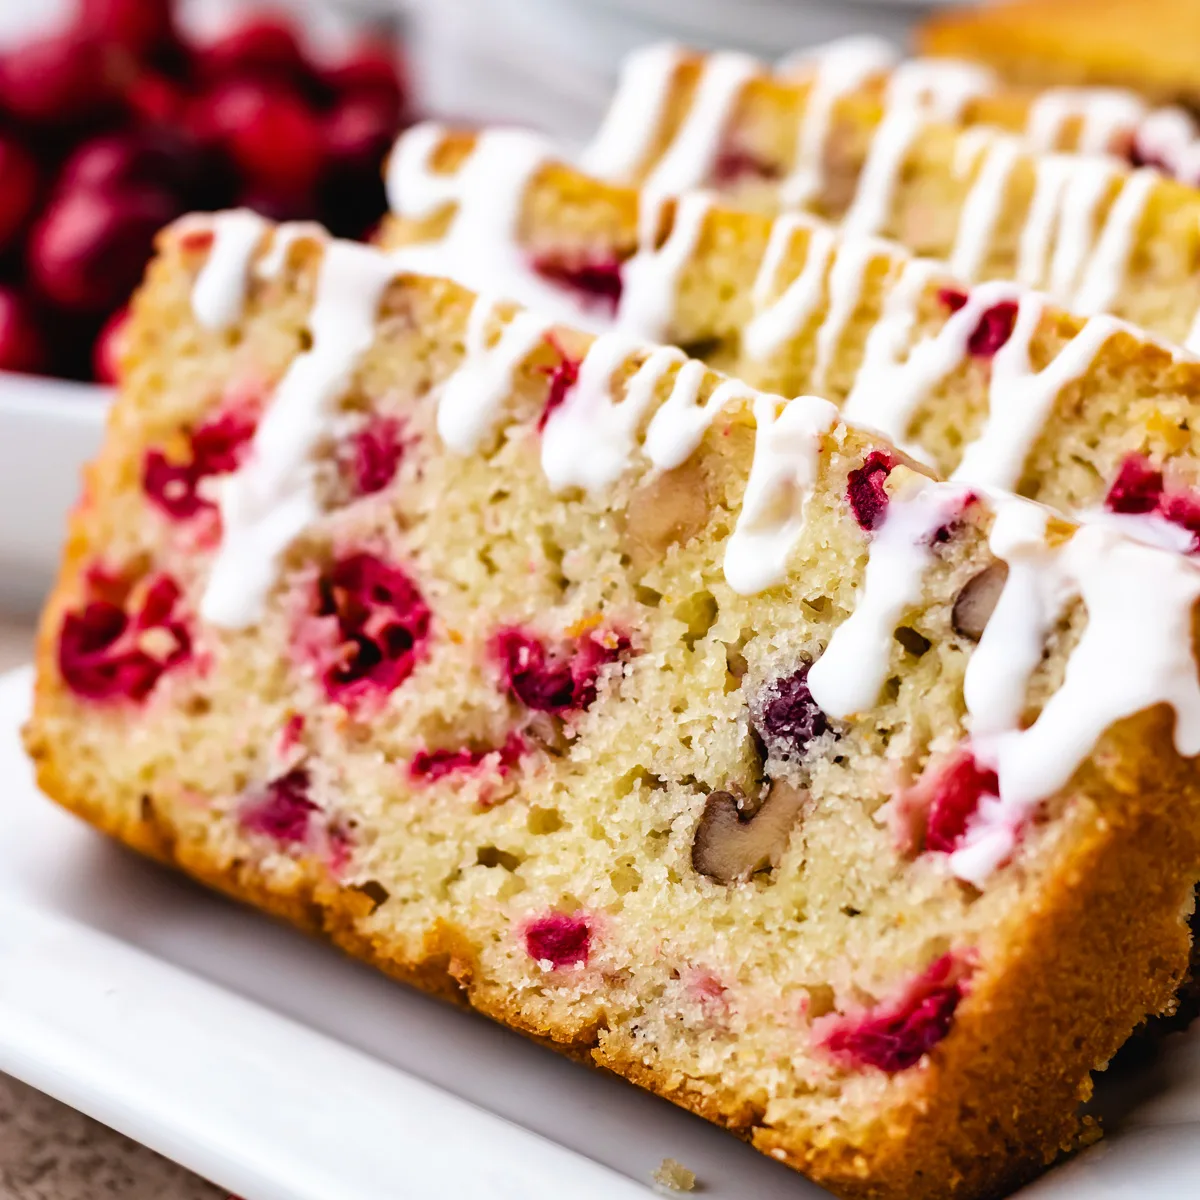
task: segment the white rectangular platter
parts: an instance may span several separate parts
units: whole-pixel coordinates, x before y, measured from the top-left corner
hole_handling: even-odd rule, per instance
[[[649,1195],[651,1172],[668,1156],[695,1171],[705,1200],[815,1200],[824,1193],[730,1137],[630,1086],[571,1062],[476,1017],[410,991],[261,916],[245,911],[111,845],[37,795],[17,734],[28,707],[30,675],[20,670],[0,680],[0,1066],[251,1200],[629,1200]],[[1101,1090],[1099,1108],[1114,1117],[1106,1142],[1026,1190],[1040,1200],[1191,1200],[1200,1195],[1200,1031],[1173,1037],[1153,1064]]]

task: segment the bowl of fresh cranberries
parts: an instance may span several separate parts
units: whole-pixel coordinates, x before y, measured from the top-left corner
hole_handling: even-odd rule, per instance
[[[201,39],[189,37],[172,0],[78,0],[73,18],[66,26],[0,51],[0,369],[110,383],[110,338],[119,331],[118,314],[139,280],[157,230],[183,212],[247,205],[275,219],[312,218],[345,237],[363,236],[383,214],[382,161],[406,115],[407,97],[396,44],[367,32],[332,56],[314,57],[294,20],[263,10],[244,14],[225,30]]]
[[[143,274],[157,230],[185,212],[248,206],[275,220],[314,219],[344,238],[365,237],[385,212],[382,163],[410,108],[399,46],[384,27],[347,26],[339,38],[293,11],[250,4],[228,6],[220,23],[194,20],[205,0],[61,0],[62,18],[0,44],[0,604],[16,592],[33,599],[42,591],[61,536],[63,516],[77,489],[78,468],[98,444],[125,306]]]

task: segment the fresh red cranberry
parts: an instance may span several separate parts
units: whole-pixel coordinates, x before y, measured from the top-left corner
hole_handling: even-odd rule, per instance
[[[32,373],[43,369],[47,361],[47,346],[34,314],[34,309],[28,299],[11,287],[0,285],[0,370]]]
[[[356,494],[360,496],[375,494],[385,489],[393,480],[404,452],[400,422],[384,417],[374,417],[350,438],[346,463]]]
[[[223,84],[199,102],[198,131],[204,142],[215,141],[224,147],[249,185],[279,196],[310,193],[322,168],[324,151],[322,131],[317,117],[297,94],[288,89],[248,80],[234,80]]]
[[[236,470],[245,456],[256,427],[256,418],[248,412],[233,411],[214,418],[195,429],[189,439],[189,460],[182,463],[171,462],[160,450],[148,450],[143,463],[143,489],[148,499],[172,520],[185,521],[215,507],[198,493],[201,480]]]
[[[1126,457],[1105,499],[1105,505],[1111,512],[1123,514],[1145,514],[1155,512],[1163,500],[1164,488],[1164,475],[1142,456],[1134,454]]]
[[[407,103],[407,87],[402,64],[395,49],[385,44],[370,43],[360,47],[324,72],[323,77],[325,84],[341,97],[369,97],[381,104],[394,122],[400,121]]]
[[[187,98],[183,87],[174,80],[155,71],[143,70],[124,88],[123,97],[126,106],[137,121],[154,126],[163,127],[182,124],[187,108]]]
[[[952,313],[956,312],[967,304],[968,296],[966,292],[956,288],[944,287],[938,290],[938,300]]]
[[[112,58],[103,47],[73,32],[31,40],[0,55],[0,109],[21,122],[36,125],[65,125],[87,120],[101,114],[111,106],[115,96],[111,78]]]
[[[580,294],[588,306],[615,314],[619,306],[623,289],[622,262],[613,255],[592,256],[583,253],[575,255],[547,254],[536,257],[533,262],[534,269],[540,276]]]
[[[531,710],[559,715],[572,711],[586,710],[596,700],[598,675],[603,666],[619,660],[626,645],[621,641],[611,648],[592,636],[550,647],[536,637],[517,629],[507,629],[498,634],[494,642],[494,650],[500,665],[505,689],[517,700]]]
[[[978,494],[972,491],[966,491],[961,497],[951,517],[944,523],[936,528],[927,538],[927,543],[935,548],[951,541],[962,527],[968,518],[970,510],[980,502],[980,498]]]
[[[395,138],[397,129],[396,121],[388,108],[369,96],[350,96],[340,102],[323,121],[323,132],[327,164],[330,170],[364,173],[378,170]]]
[[[410,762],[409,773],[413,779],[425,782],[433,782],[449,776],[472,772],[483,766],[494,764],[501,774],[506,774],[518,761],[527,748],[524,738],[519,733],[513,733],[498,747],[483,749],[460,748],[418,752]]]
[[[108,385],[114,385],[119,382],[120,370],[121,342],[122,334],[129,317],[128,308],[122,308],[112,315],[102,328],[95,342],[93,353],[93,372],[96,382]]]
[[[140,278],[158,230],[177,214],[177,203],[160,190],[141,189],[112,195],[79,189],[58,198],[33,229],[27,251],[30,276],[38,290],[52,302],[71,312],[96,313],[110,312],[126,299]]]
[[[80,0],[80,22],[87,34],[98,41],[113,43],[141,56],[172,40],[174,32],[172,17],[172,0]]]
[[[147,189],[165,188],[174,194],[184,195],[191,189],[198,166],[194,154],[179,140],[166,134],[139,132],[101,135],[84,142],[67,160],[60,174],[58,188],[63,194],[86,190],[122,194]]]
[[[176,615],[181,592],[172,579],[161,575],[147,587],[140,607],[132,614],[111,599],[90,599],[80,611],[67,612],[60,630],[58,649],[58,667],[64,682],[77,696],[92,700],[128,699],[139,703],[149,695],[164,673],[189,660],[192,643],[186,625]],[[152,641],[144,635],[151,631],[168,636]]]
[[[429,634],[432,615],[417,586],[403,571],[364,551],[338,560],[319,582],[317,615],[335,619],[337,641],[330,661],[324,667],[322,676],[327,698],[348,708],[386,696],[403,683],[415,668]]]
[[[1105,499],[1105,506],[1113,513],[1143,515],[1155,513],[1192,534],[1194,539],[1193,550],[1200,547],[1200,497],[1192,491],[1169,492],[1166,488],[1163,473],[1142,456],[1135,454],[1126,457]]]
[[[309,798],[310,780],[308,770],[297,768],[266,784],[260,793],[251,797],[242,808],[239,815],[241,827],[248,832],[262,834],[284,845],[302,845],[308,841],[314,816],[322,810]]]
[[[974,357],[989,358],[999,351],[1011,336],[1019,307],[1015,302],[1005,301],[991,306],[982,313],[976,326],[967,343],[968,352]]]
[[[949,1034],[958,1005],[963,997],[960,963],[951,953],[937,960],[898,997],[880,1004],[861,1017],[837,1017],[826,1024],[819,1043],[833,1055],[854,1067],[872,1067],[891,1074],[913,1067]]]
[[[760,156],[742,147],[731,145],[720,150],[710,173],[711,182],[719,186],[727,186],[751,179],[766,181],[778,180],[781,176],[782,172],[779,164],[767,161]]]
[[[888,477],[895,464],[895,459],[886,450],[871,450],[864,460],[862,466],[849,472],[846,497],[859,527],[867,531],[877,530],[885,519],[889,499],[885,484]]]
[[[565,401],[566,397],[577,382],[581,365],[581,360],[570,358],[554,340],[550,339],[555,350],[560,356],[559,360],[554,366],[543,369],[549,377],[547,397],[537,423],[538,433],[543,431],[551,416]]]
[[[552,912],[531,922],[525,929],[525,943],[528,955],[539,962],[549,962],[555,970],[586,964],[590,953],[591,930],[585,917],[580,914],[571,915]]]
[[[981,767],[970,751],[964,751],[942,767],[935,780],[929,804],[926,825],[925,848],[932,852],[951,853],[957,849],[984,796],[996,796],[1000,793],[996,771]]]
[[[29,222],[37,203],[40,190],[39,170],[33,157],[23,145],[10,135],[0,133],[0,179],[3,183],[0,193],[0,253],[5,253],[12,247]]]
[[[194,58],[201,74],[211,79],[239,76],[260,78],[273,75],[302,76],[307,72],[306,60],[295,32],[285,21],[267,16],[246,20],[217,39],[194,48]]]
[[[827,717],[814,700],[807,684],[810,665],[806,663],[790,675],[777,678],[765,686],[751,705],[751,721],[753,729],[771,754],[781,757],[802,757],[811,741],[824,735],[830,728]]]
[[[286,754],[300,746],[306,725],[304,715],[297,713],[293,713],[288,718],[280,734],[279,741],[279,750],[281,754]]]
[[[1166,520],[1186,530],[1200,540],[1200,496],[1185,492],[1172,495],[1165,498],[1162,508],[1162,514]]]

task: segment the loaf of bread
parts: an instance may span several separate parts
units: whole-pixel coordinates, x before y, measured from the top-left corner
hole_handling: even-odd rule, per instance
[[[889,113],[894,128],[916,117],[959,127],[987,127],[1020,135],[1035,150],[1107,153],[1193,183],[1200,179],[1200,128],[1180,107],[1155,108],[1136,91],[1119,87],[1035,86],[1010,81],[986,65],[988,53],[968,45],[962,58],[901,58],[889,44],[871,36],[851,36],[792,55],[772,70],[747,55],[732,53],[699,54],[670,45],[653,45],[631,53],[622,69],[619,87],[604,122],[583,157],[589,170],[626,183],[643,178],[672,151],[674,169],[684,167],[682,145],[698,156],[705,142],[717,139],[715,153],[705,168],[718,187],[757,179],[778,184],[790,204],[805,202],[819,195],[827,176],[843,175],[846,150],[867,136],[860,127]],[[926,31],[931,50],[944,55],[951,51],[939,39],[944,23],[935,20]],[[984,26],[995,19],[995,10],[966,17]],[[1078,82],[1066,72],[1045,81],[1051,84]],[[945,25],[959,22],[959,13],[945,19]]]
[[[1044,153],[1065,138],[1100,147],[1117,136],[1124,104],[1110,97],[1084,101],[1053,94],[1007,123],[1034,127],[1005,134],[986,124],[968,127],[941,118],[966,103],[972,91],[955,75],[928,94],[913,84],[894,94],[857,90],[814,108],[813,96],[820,88],[754,72],[740,56],[664,57],[660,52],[640,74],[631,66],[601,133],[581,159],[585,169],[613,183],[642,187],[655,199],[702,187],[719,191],[738,206],[770,211],[804,209],[858,234],[890,237],[920,255],[960,262],[972,279],[1007,279],[1047,291],[1067,307],[1091,310],[1095,294],[1086,285],[1090,262],[1118,260],[1124,270],[1123,291],[1113,299],[1113,311],[1176,341],[1185,342],[1200,306],[1200,190],[1110,155]],[[1195,158],[1195,129],[1185,114],[1167,113],[1139,128],[1133,163]],[[1200,163],[1180,170],[1187,179],[1200,182]],[[636,102],[647,115],[639,123],[625,119]]]
[[[1132,88],[1159,103],[1185,105],[1194,112],[1200,109],[1200,86],[1194,66],[1200,54],[1200,5],[1194,0],[1008,0],[1003,4],[991,4],[940,12],[927,20],[917,35],[920,46],[929,53],[956,56],[988,62],[1007,78],[1038,86],[1096,84]]]
[[[1101,525],[1078,526],[1033,503],[927,477],[880,435],[846,424],[827,400],[783,400],[617,331],[595,337],[440,279],[404,274],[385,252],[236,214],[187,221],[164,234],[124,342],[122,390],[71,528],[64,565],[41,624],[35,709],[25,737],[46,793],[100,828],[222,890],[324,935],[380,968],[601,1064],[727,1127],[847,1198],[990,1197],[1030,1176],[1087,1133],[1077,1112],[1092,1079],[1144,1016],[1169,1006],[1188,959],[1187,917],[1200,867],[1200,682],[1192,651],[1200,566]]]
[[[441,262],[468,280],[573,320],[675,344],[754,385],[786,396],[812,391],[841,405],[847,417],[874,427],[946,476],[1010,490],[1072,512],[1102,508],[1181,549],[1191,550],[1200,530],[1200,363],[1108,315],[1075,316],[1026,288],[999,280],[973,285],[950,267],[912,257],[897,245],[845,233],[804,215],[767,216],[724,207],[695,193],[661,206],[634,191],[589,179],[556,161],[536,138],[504,131],[462,136],[423,126],[401,140],[392,161],[391,190],[397,215],[384,226],[383,242],[416,270]],[[1087,282],[1097,300],[1122,294],[1120,262],[1102,257]],[[1127,481],[1145,476],[1154,494],[1132,499]],[[1129,310],[1146,294],[1129,288]]]

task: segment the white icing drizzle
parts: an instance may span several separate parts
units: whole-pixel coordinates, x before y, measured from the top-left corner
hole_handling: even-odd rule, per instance
[[[336,418],[330,409],[348,386],[359,357],[372,343],[379,303],[396,270],[389,257],[368,246],[334,240],[325,248],[308,325],[312,336],[311,348],[293,359],[257,429],[246,463],[237,471],[219,482],[218,498],[223,534],[199,610],[204,620],[220,628],[243,629],[257,622],[277,574],[281,554],[318,516],[311,457]]]
[[[1128,176],[1112,205],[1095,247],[1088,259],[1081,282],[1072,302],[1072,308],[1083,316],[1105,311],[1113,304],[1122,285],[1135,240],[1151,194],[1158,182],[1158,174],[1149,168],[1141,168]]]
[[[1200,599],[1200,568],[1182,555],[1133,542],[1103,525],[1081,525],[1067,541],[1053,547],[1047,537],[1048,510],[1018,498],[992,496],[993,523],[988,546],[1009,568],[1002,594],[968,665],[963,687],[972,749],[978,761],[997,771],[999,796],[983,798],[963,841],[948,860],[953,874],[980,887],[1011,856],[1034,805],[1066,786],[1112,723],[1165,703],[1175,710],[1175,750],[1184,757],[1200,755],[1200,681],[1191,653],[1193,608]],[[934,560],[930,536],[964,507],[968,492],[959,485],[913,480],[914,491],[891,499],[884,525],[874,534],[856,608],[837,629],[806,679],[814,700],[829,715],[844,720],[875,706],[892,660],[895,630],[921,598],[924,574]],[[1087,623],[1067,662],[1063,682],[1028,729],[1023,727],[1026,698],[1050,633],[1066,607],[1076,596],[1083,601]]]
[[[487,327],[496,316],[497,297],[480,295],[476,299],[470,312],[464,341],[465,355],[463,364],[439,389],[437,404],[437,429],[446,446],[462,454],[473,453],[494,429],[499,408],[512,388],[515,371],[521,362],[544,340],[553,325],[549,318],[527,311],[519,311],[502,329],[496,343],[488,346]]]
[[[891,244],[878,239],[853,237],[847,238],[843,235],[836,250],[827,280],[828,304],[825,317],[817,333],[813,376],[817,390],[825,390],[842,337],[860,302],[868,268],[876,258],[893,258],[895,251]]]
[[[800,397],[789,402],[779,411],[780,399],[772,395],[758,395],[754,401],[756,440],[753,461],[735,528],[726,545],[724,573],[729,586],[740,595],[753,595],[785,580],[790,556],[804,529],[806,507],[817,478],[822,437],[838,422],[836,406],[814,397]]]
[[[1044,153],[1062,149],[1063,131],[1069,120],[1080,120],[1080,129],[1075,149],[1081,154],[1097,154],[1111,152],[1115,138],[1135,129],[1146,113],[1146,105],[1136,94],[1122,89],[1098,88],[1051,88],[1039,92],[1031,106],[1024,136],[1035,152]]]
[[[395,145],[388,165],[387,182],[390,210],[399,217],[426,221],[451,204],[456,207],[445,232],[439,239],[406,245],[392,253],[400,270],[450,278],[475,292],[494,293],[585,328],[596,328],[597,316],[573,292],[541,277],[533,270],[519,243],[519,225],[527,191],[536,174],[554,157],[550,144],[528,131],[498,128],[482,131],[465,159],[451,174],[432,170],[432,158],[447,136],[445,128],[433,123],[422,123],[405,132]]]
[[[623,181],[632,178],[648,157],[665,116],[673,79],[685,56],[681,47],[670,43],[660,43],[640,48],[627,56],[622,66],[615,96],[596,136],[581,155],[580,164],[584,171],[608,180]]]
[[[971,732],[976,737],[1019,727],[1030,681],[1043,656],[1045,641],[1066,598],[1057,594],[1059,590],[1044,570],[1054,555],[1045,542],[1049,510],[1035,503],[1014,499],[997,505],[988,543],[993,554],[1008,565],[1006,583],[968,664],[964,679],[964,698],[971,717]]]
[[[1200,354],[1200,310],[1197,310],[1195,317],[1183,344],[1184,350],[1191,354]]]
[[[993,358],[987,421],[977,439],[966,446],[952,479],[1011,490],[1019,483],[1025,462],[1062,389],[1085,374],[1103,345],[1118,331],[1128,326],[1110,315],[1093,316],[1042,371],[1033,373],[1029,353],[1031,343],[1045,308],[1044,298],[1035,294],[1022,297],[1011,336]]]
[[[883,524],[873,535],[865,574],[854,612],[837,627],[824,653],[810,669],[807,682],[814,700],[828,715],[844,720],[875,706],[887,675],[895,643],[894,634],[905,613],[919,601],[924,574],[933,556],[932,536],[962,509],[970,492],[963,488],[944,485],[937,487],[917,487],[911,496],[891,497]]]
[[[1062,193],[1048,283],[1051,294],[1069,305],[1094,244],[1098,211],[1118,173],[1118,165],[1112,160],[1098,158],[1092,160],[1084,159],[1072,164],[1067,184]]]
[[[645,181],[644,195],[654,198],[676,195],[703,184],[709,177],[731,116],[747,82],[762,71],[762,65],[749,55],[723,52],[706,56],[688,111],[674,137]]]
[[[1176,708],[1175,745],[1182,756],[1200,755],[1200,687],[1192,654],[1192,609],[1200,594],[1200,570],[1186,557],[1134,542],[1102,526],[1084,525],[1057,552],[1058,564],[1074,593],[1082,599],[1088,613],[1088,624],[1067,665],[1063,686],[1052,696],[1035,723],[995,751],[1002,766],[1001,797],[1033,802],[1064,786],[1104,730],[1115,721],[1164,702]]]
[[[580,367],[577,381],[563,402],[550,416],[542,433],[541,466],[554,492],[577,487],[594,494],[612,486],[630,466],[641,422],[656,396],[658,385],[672,368],[686,363],[686,355],[671,346],[654,348],[627,384],[623,400],[616,402],[613,393],[614,376],[631,356],[645,348],[620,332],[601,335],[589,350]]]
[[[1011,575],[1003,590],[1015,589],[1007,624],[1034,628],[1057,615],[1045,599],[1056,591],[1060,602],[1077,595],[1086,607],[1087,623],[1066,664],[1063,682],[1028,729],[1014,722],[971,739],[977,757],[997,770],[1000,797],[984,801],[968,829],[964,843],[949,859],[953,873],[979,886],[1012,855],[1023,823],[1037,802],[1065,787],[1108,728],[1117,721],[1165,703],[1175,712],[1174,743],[1178,754],[1190,758],[1200,753],[1200,686],[1192,653],[1192,613],[1200,594],[1200,572],[1186,557],[1131,541],[1100,525],[1084,525],[1054,554],[1052,565],[1031,584],[1027,575]],[[997,724],[1005,706],[1016,708],[1012,696],[977,673],[973,691],[986,697],[985,711]],[[1016,558],[1028,557],[1028,547],[1018,544]]]
[[[256,264],[254,274],[260,279],[270,281],[279,278],[287,263],[291,249],[297,242],[309,240],[324,244],[329,236],[325,228],[316,222],[298,221],[284,223],[275,227],[274,235],[269,249]]]
[[[1169,107],[1155,110],[1146,115],[1137,128],[1134,143],[1144,160],[1162,163],[1172,176],[1190,185],[1195,185],[1200,175],[1200,131],[1191,115],[1181,108]]]
[[[698,448],[708,428],[726,405],[740,400],[752,401],[759,393],[737,380],[725,380],[717,386],[702,405],[699,401],[699,393],[708,374],[702,364],[690,360],[678,373],[673,390],[651,419],[644,442],[644,450],[651,463],[662,470],[670,470],[681,466]]]
[[[939,263],[916,258],[906,263],[900,277],[888,293],[880,318],[869,333],[855,383],[842,409],[848,421],[878,430],[915,457],[922,457],[918,449],[907,445],[907,431],[917,405],[929,390],[949,374],[965,355],[971,333],[988,304],[990,292],[981,288],[983,296],[971,296],[965,306],[950,317],[937,336],[910,347],[919,299],[934,278],[945,271]]]
[[[833,230],[799,214],[784,214],[773,223],[768,244],[753,287],[753,300],[755,315],[742,331],[742,348],[752,360],[763,361],[802,331],[821,302],[826,274],[837,240]],[[776,280],[799,230],[809,232],[804,267],[776,300],[771,299]]]
[[[957,122],[970,101],[995,90],[996,78],[992,72],[976,64],[950,59],[914,58],[900,63],[891,74],[885,93],[885,103],[890,107],[924,110],[933,119],[944,122]]]
[[[1036,180],[1034,193],[1020,240],[1017,273],[1017,281],[1029,287],[1046,287],[1055,298],[1069,305],[1095,236],[1096,214],[1118,170],[1115,161],[1107,158],[1066,155],[1043,155],[1035,159]]]
[[[1183,554],[1191,554],[1195,549],[1195,537],[1188,529],[1155,513],[1138,514],[1113,512],[1102,506],[1087,509],[1075,515],[1080,522],[1108,527],[1125,537],[1152,546]]]
[[[824,156],[834,109],[839,99],[862,86],[867,80],[889,68],[896,60],[896,49],[880,39],[870,36],[850,36],[791,57],[780,64],[777,70],[783,73],[813,72],[800,127],[793,171],[780,185],[781,201],[787,207],[799,207],[809,204],[820,192],[824,183]]]
[[[707,193],[688,191],[677,199],[671,232],[662,247],[656,249],[654,244],[663,202],[644,193],[639,199],[639,251],[624,264],[622,271],[623,286],[615,323],[618,327],[655,341],[666,340],[673,319],[680,278],[695,252],[713,201]]]
[[[239,320],[243,311],[252,259],[269,226],[263,218],[247,208],[215,213],[207,222],[213,233],[213,242],[210,252],[193,285],[191,300],[194,317],[205,328],[215,331],[227,329]]]
[[[870,235],[878,233],[889,217],[894,192],[902,165],[915,139],[927,123],[927,115],[917,108],[908,107],[888,110],[877,128],[859,178],[856,194],[842,221],[842,227],[848,235]]]
[[[980,485],[1011,489],[1017,485],[1029,453],[1062,389],[1086,373],[1099,350],[1125,323],[1105,314],[1091,318],[1043,370],[1034,372],[1029,349],[1046,307],[1046,298],[1003,281],[993,281],[973,287],[964,305],[950,316],[937,333],[910,346],[919,299],[942,269],[937,262],[910,260],[888,294],[881,317],[868,336],[855,382],[842,411],[849,422],[874,428],[918,459],[922,457],[921,447],[908,444],[908,429],[919,406],[966,358],[971,337],[983,313],[999,303],[1016,303],[1017,310],[1011,334],[992,359],[988,395],[988,411],[981,434],[966,446],[952,479]]]
[[[1009,180],[1021,157],[1022,145],[1019,138],[996,134],[979,126],[961,134],[961,142],[970,150],[976,143],[970,135],[975,134],[980,141],[986,139],[985,156],[962,207],[954,245],[949,261],[949,272],[966,281],[973,281],[978,278],[1005,202]]]

